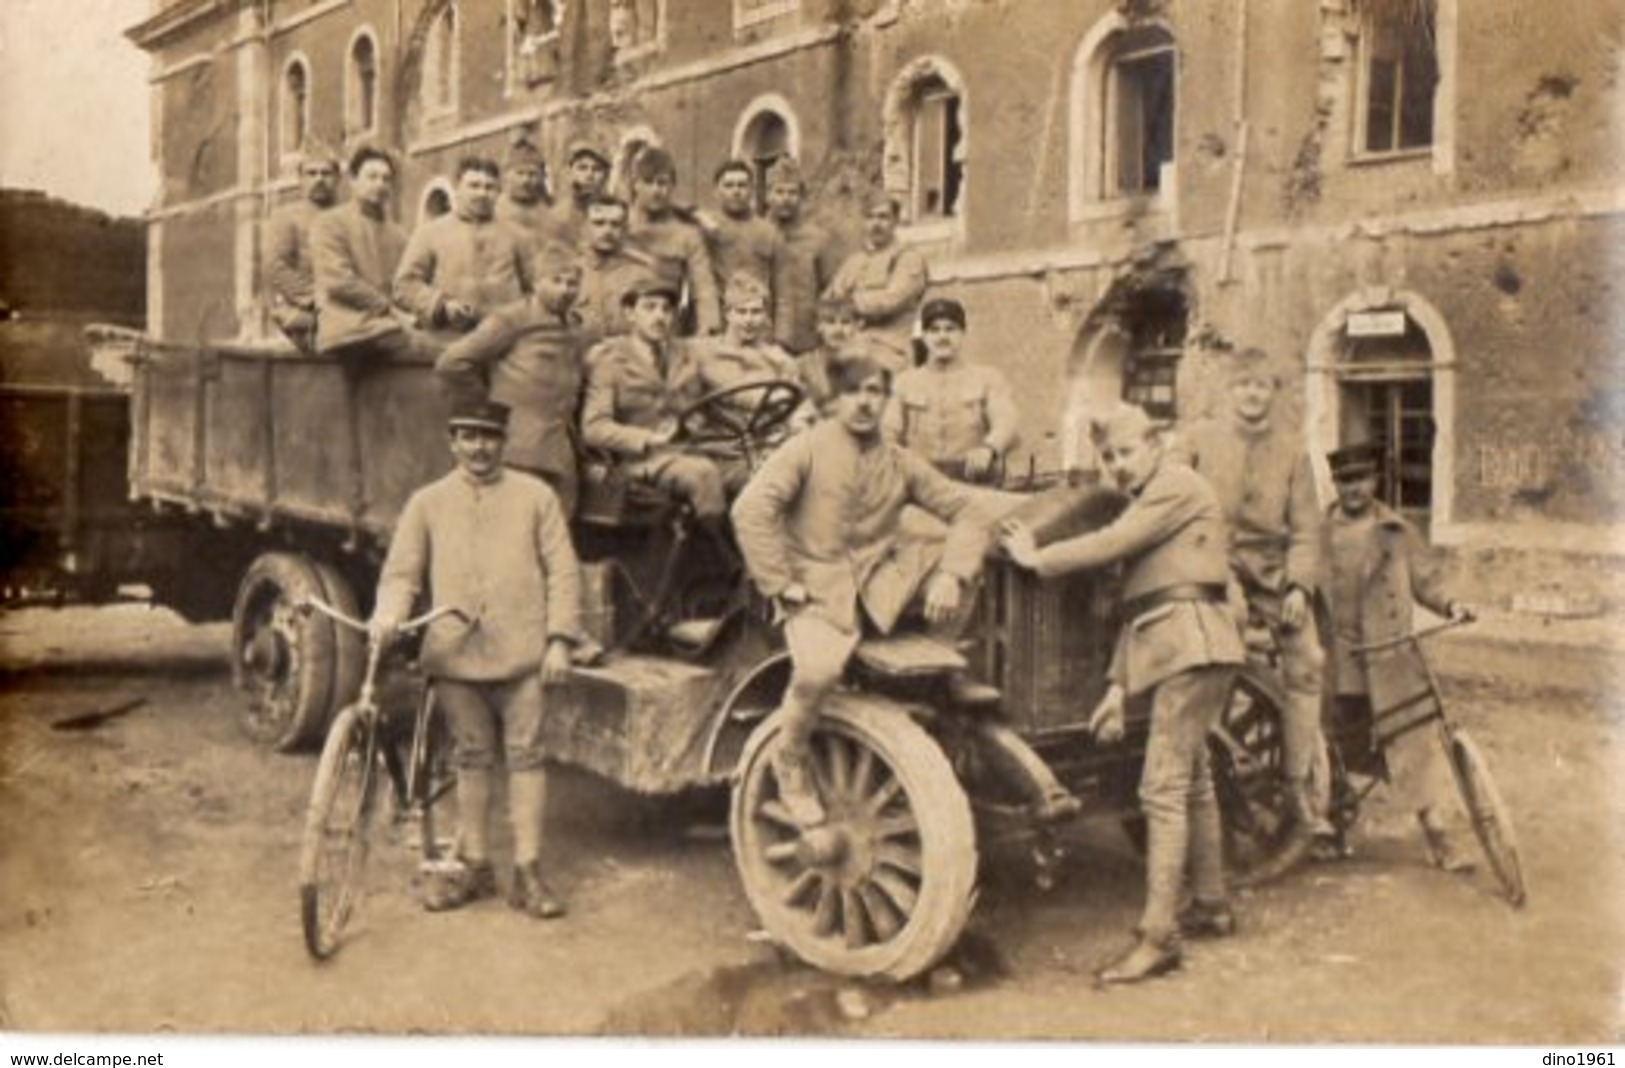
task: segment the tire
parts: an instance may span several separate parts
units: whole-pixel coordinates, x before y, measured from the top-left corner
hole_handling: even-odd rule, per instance
[[[298,601],[315,596],[353,614],[356,607],[345,583],[329,590],[328,580],[337,573],[300,554],[266,553],[254,561],[240,582],[233,614],[233,680],[246,697],[240,722],[247,735],[258,744],[284,753],[319,743],[337,706],[336,691],[348,685],[351,674],[359,674],[359,665],[351,666],[356,653],[348,635],[340,636],[339,625],[315,612],[297,612]]]
[[[782,806],[770,756],[778,743],[778,726],[771,719],[756,732],[745,751],[731,807],[730,828],[735,861],[748,899],[767,933],[812,966],[841,975],[903,982],[935,965],[959,938],[974,902],[978,854],[971,806],[939,744],[895,703],[844,693],[827,700],[812,745],[812,764],[828,815],[824,823],[802,834]]]
[[[1527,901],[1526,887],[1515,833],[1508,810],[1500,795],[1481,750],[1465,730],[1455,727],[1448,735],[1448,757],[1458,791],[1472,822],[1474,832],[1508,902],[1514,907],[1522,907]]]
[[[325,960],[337,950],[346,926],[360,902],[366,858],[378,806],[379,762],[376,731],[370,728],[358,707],[344,710],[334,722],[321,755],[307,813],[300,854],[299,881],[302,924],[307,951],[315,960]]]
[[[1259,885],[1284,875],[1302,862],[1308,853],[1312,838],[1301,830],[1285,771],[1282,701],[1268,684],[1246,671],[1238,673],[1208,740],[1214,784],[1223,824],[1226,868],[1232,882],[1239,886]]]
[[[333,625],[332,629],[335,646],[331,685],[327,704],[328,712],[319,729],[318,736],[323,736],[333,717],[338,711],[354,702],[358,697],[366,662],[367,648],[365,635],[346,627]],[[336,567],[325,561],[312,559],[311,564],[323,587],[327,603],[353,618],[360,618],[358,603],[351,583]]]

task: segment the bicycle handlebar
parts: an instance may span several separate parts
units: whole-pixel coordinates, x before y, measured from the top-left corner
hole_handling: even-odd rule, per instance
[[[304,598],[297,606],[304,611],[314,610],[355,631],[366,633],[370,630],[368,623],[357,619],[316,598]],[[397,629],[401,633],[412,633],[445,616],[455,616],[465,622],[469,621],[469,614],[457,606],[439,606],[415,618],[403,621]]]
[[[1406,635],[1378,642],[1350,647],[1350,652],[1356,655],[1366,655],[1383,651],[1413,642],[1418,643],[1423,639],[1457,627],[1467,625],[1476,621],[1472,615],[1458,618],[1454,617]]]

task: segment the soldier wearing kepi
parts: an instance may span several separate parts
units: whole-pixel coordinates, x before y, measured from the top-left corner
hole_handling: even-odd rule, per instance
[[[469,619],[441,618],[425,634],[420,657],[455,742],[459,867],[432,877],[424,903],[431,912],[455,908],[497,893],[489,830],[497,751],[505,753],[516,868],[508,902],[537,919],[563,915],[564,903],[544,880],[540,862],[547,783],[541,739],[545,685],[565,681],[579,626],[579,570],[565,518],[554,493],[540,480],[502,466],[508,409],[495,401],[475,400],[456,406],[448,422],[450,447],[457,464],[455,471],[415,492],[402,511],[382,571],[370,630],[382,642],[393,636],[421,594],[431,594],[435,603],[463,609]]]
[[[1213,485],[1230,526],[1230,566],[1245,595],[1250,616],[1260,621],[1273,637],[1289,699],[1284,726],[1285,759],[1300,831],[1314,835],[1321,851],[1330,847],[1331,828],[1327,820],[1329,772],[1322,729],[1324,654],[1313,608],[1321,578],[1320,533],[1321,515],[1307,448],[1275,412],[1279,381],[1264,351],[1252,347],[1230,356],[1227,390],[1232,407],[1227,417],[1195,423],[1181,435],[1189,463]]]
[[[512,413],[505,456],[509,466],[540,477],[555,489],[566,516],[574,515],[578,489],[574,423],[583,381],[583,340],[575,311],[581,274],[576,253],[560,245],[550,243],[536,259],[536,292],[526,299],[494,311],[471,333],[461,337],[441,353],[435,369],[454,402],[490,397],[507,405]]]
[[[303,352],[316,351],[317,305],[311,238],[312,225],[336,203],[340,169],[337,156],[325,146],[310,144],[302,153],[299,165],[301,199],[277,210],[266,223],[266,257],[264,269],[270,294],[270,314],[278,329]]]
[[[1123,737],[1125,698],[1146,695],[1152,709],[1139,793],[1147,827],[1147,894],[1134,948],[1098,974],[1103,983],[1131,983],[1172,971],[1182,963],[1180,936],[1225,936],[1236,926],[1225,889],[1220,824],[1205,741],[1232,684],[1234,667],[1245,659],[1241,637],[1225,602],[1228,573],[1222,510],[1210,486],[1187,466],[1165,459],[1162,439],[1143,409],[1123,404],[1094,421],[1091,431],[1106,471],[1131,500],[1117,519],[1101,529],[1038,549],[1031,529],[1015,521],[1005,524],[1003,542],[1013,561],[1046,577],[1123,561],[1125,565],[1120,611],[1123,627],[1109,672],[1110,687],[1091,716],[1090,728],[1103,743]],[[1194,899],[1183,912],[1179,907],[1188,862]]]
[[[896,382],[894,402],[888,412],[887,436],[931,461],[940,470],[954,478],[974,483],[996,483],[1002,474],[1004,458],[1018,441],[1019,416],[1008,380],[997,368],[965,363],[961,357],[967,322],[965,308],[956,300],[938,298],[927,301],[919,314],[928,359],[924,365],[901,372]]]
[[[1377,469],[1382,451],[1373,445],[1352,445],[1327,454],[1338,498],[1324,527],[1332,634],[1334,711],[1341,723],[1371,732],[1373,742],[1382,749],[1399,802],[1416,815],[1430,859],[1438,868],[1457,873],[1470,872],[1475,865],[1456,846],[1456,834],[1450,825],[1455,806],[1443,754],[1430,727],[1438,712],[1435,702],[1417,699],[1430,693],[1427,672],[1415,649],[1406,643],[1361,656],[1353,651],[1362,645],[1381,645],[1413,633],[1413,602],[1453,619],[1471,619],[1476,614],[1468,604],[1447,598],[1435,570],[1427,566],[1423,541],[1414,527],[1376,498]]]
[[[539,150],[529,140],[519,140],[511,146],[503,166],[503,193],[495,207],[495,220],[525,232],[538,247],[546,242],[554,225],[546,184],[546,167]]]

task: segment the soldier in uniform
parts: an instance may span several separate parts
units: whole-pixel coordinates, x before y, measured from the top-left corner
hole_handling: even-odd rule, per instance
[[[1284,727],[1285,758],[1300,832],[1314,835],[1321,851],[1330,847],[1331,826],[1327,821],[1329,771],[1322,729],[1324,656],[1313,609],[1321,579],[1320,540],[1321,515],[1307,448],[1275,412],[1279,380],[1263,350],[1249,348],[1231,356],[1227,387],[1232,409],[1226,417],[1198,422],[1182,433],[1184,458],[1213,485],[1230,526],[1230,566],[1247,600],[1249,614],[1271,633],[1290,700]]]
[[[1003,542],[1013,561],[1046,577],[1123,561],[1122,630],[1109,672],[1110,687],[1091,716],[1090,728],[1103,743],[1123,737],[1125,699],[1144,695],[1151,707],[1150,729],[1139,791],[1147,826],[1147,894],[1134,948],[1098,974],[1103,983],[1131,983],[1169,972],[1181,965],[1181,936],[1226,936],[1236,929],[1224,880],[1219,816],[1211,777],[1206,739],[1231,687],[1234,667],[1245,659],[1241,636],[1225,601],[1228,570],[1223,513],[1211,487],[1187,466],[1165,459],[1161,438],[1143,409],[1123,404],[1097,419],[1091,430],[1105,469],[1131,500],[1117,519],[1100,529],[1038,549],[1031,529],[1015,521],[1005,524]],[[1183,912],[1179,908],[1188,863],[1194,900]]]
[[[1429,689],[1426,670],[1413,647],[1403,644],[1360,657],[1352,652],[1355,647],[1386,643],[1413,633],[1413,602],[1452,619],[1471,619],[1476,614],[1468,604],[1447,598],[1436,569],[1429,566],[1422,538],[1408,522],[1376,498],[1376,472],[1381,453],[1376,446],[1360,444],[1337,449],[1327,456],[1338,495],[1323,530],[1331,618],[1334,713],[1340,722],[1368,732],[1383,751],[1400,803],[1417,817],[1429,857],[1436,866],[1453,873],[1469,873],[1475,865],[1459,849],[1453,824],[1457,813],[1442,751],[1430,728],[1438,708],[1430,701],[1418,701]]]
[[[824,228],[804,218],[805,182],[795,160],[786,156],[775,162],[766,175],[768,219],[777,227],[782,242],[773,285],[775,300],[775,334],[780,344],[793,355],[800,355],[818,347],[818,302],[834,278],[840,264],[832,236]]]
[[[497,223],[493,216],[501,171],[493,161],[479,157],[466,157],[458,165],[453,211],[424,223],[411,237],[394,282],[395,301],[412,312],[423,328],[452,333],[468,333],[490,310],[517,301],[533,290],[533,245],[525,234]]]
[[[604,193],[611,165],[610,158],[590,141],[578,140],[570,144],[567,155],[568,196],[559,198],[552,208],[552,222],[547,236],[570,247],[580,247],[586,229],[590,204]]]
[[[902,245],[895,236],[901,210],[897,201],[882,191],[870,194],[864,205],[864,247],[845,261],[830,284],[828,293],[851,300],[863,323],[866,336],[892,353],[894,367],[913,366],[912,332],[917,310],[928,283],[925,261],[918,250]]]
[[[555,226],[547,193],[546,168],[541,154],[534,144],[527,140],[519,140],[512,145],[503,163],[503,192],[494,209],[497,221],[517,228],[525,233],[536,246],[540,247],[551,237]]]
[[[502,464],[508,411],[496,401],[471,401],[454,408],[447,425],[456,470],[415,492],[402,511],[382,570],[371,628],[381,642],[393,636],[420,596],[431,593],[436,604],[460,607],[470,619],[442,618],[429,626],[419,654],[455,743],[459,867],[432,877],[423,904],[432,911],[457,908],[497,892],[489,829],[497,754],[504,753],[516,867],[508,901],[515,908],[538,919],[562,916],[566,905],[542,878],[541,853],[547,782],[541,738],[546,686],[568,678],[571,650],[579,631],[579,567],[563,512],[547,484]]]
[[[311,226],[337,202],[340,165],[337,156],[325,146],[310,143],[302,153],[299,164],[301,199],[275,211],[266,226],[266,256],[264,270],[270,293],[270,316],[280,331],[303,352],[316,351],[317,307],[313,260],[310,245]]]
[[[625,201],[608,194],[600,194],[587,207],[580,296],[577,309],[581,316],[583,333],[590,344],[606,337],[626,333],[629,328],[623,298],[630,287],[647,274],[653,263],[650,257],[626,245],[630,210]]]
[[[583,340],[575,311],[581,275],[576,253],[556,243],[548,245],[536,258],[536,291],[529,298],[498,309],[443,351],[435,368],[454,403],[490,397],[505,404],[512,412],[505,456],[508,465],[543,479],[555,490],[566,517],[574,515],[579,482],[573,429],[583,380]]]
[[[662,270],[673,269],[681,272],[681,280],[698,335],[703,336],[719,332],[721,325],[718,287],[704,235],[698,226],[678,213],[671,202],[677,179],[676,164],[670,153],[658,147],[648,147],[639,153],[632,164],[632,213],[628,243],[656,260]]]
[[[778,230],[771,222],[757,216],[754,209],[755,180],[750,164],[733,158],[720,165],[715,174],[716,197],[719,214],[700,213],[699,221],[704,231],[718,287],[722,289],[739,274],[753,275],[769,293],[769,316],[775,308],[773,286],[778,276],[778,263],[782,241]]]
[[[314,267],[318,349],[327,355],[382,341],[406,342],[405,326],[410,317],[395,307],[390,296],[390,286],[407,243],[406,234],[388,215],[396,177],[396,164],[389,154],[377,148],[363,147],[354,152],[348,168],[352,194],[349,203],[320,216],[311,229],[311,249]]]
[[[785,612],[784,634],[793,662],[790,684],[781,707],[782,737],[772,759],[782,799],[803,827],[822,823],[825,813],[809,763],[809,747],[823,700],[833,690],[858,642],[865,620],[882,634],[892,631],[906,607],[923,595],[924,613],[938,639],[950,644],[967,616],[970,586],[980,572],[986,529],[968,488],[946,478],[919,457],[885,440],[880,429],[890,387],[890,372],[876,359],[863,355],[837,359],[829,371],[835,392],[834,415],[777,448],[742,491],[732,510],[737,539],[755,585]],[[904,530],[902,511],[913,504],[950,525],[946,538],[915,536]],[[976,699],[967,680],[956,680],[957,699]]]
[[[926,302],[919,315],[928,359],[922,366],[903,371],[897,379],[894,402],[888,413],[887,433],[892,439],[925,457],[949,476],[973,483],[996,483],[1003,472],[1003,459],[1018,441],[1019,416],[1008,380],[996,367],[965,363],[961,358],[967,323],[965,308],[956,300],[940,298]]]

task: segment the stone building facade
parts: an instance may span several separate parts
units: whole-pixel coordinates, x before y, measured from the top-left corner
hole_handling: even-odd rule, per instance
[[[299,142],[381,143],[404,156],[403,223],[440,209],[455,159],[471,151],[500,156],[511,139],[528,134],[554,162],[581,135],[614,149],[620,169],[641,144],[664,144],[682,168],[680,198],[707,203],[712,169],[722,158],[796,156],[807,173],[816,215],[855,244],[857,199],[878,182],[905,205],[904,238],[927,251],[934,290],[960,297],[970,309],[972,357],[1001,365],[1018,388],[1033,466],[1089,465],[1078,414],[1104,397],[1126,395],[1169,417],[1199,414],[1213,404],[1216,355],[1238,345],[1262,345],[1288,367],[1288,407],[1315,452],[1361,436],[1390,446],[1384,491],[1444,546],[1470,593],[1505,603],[1518,593],[1625,595],[1625,314],[1618,310],[1625,269],[1625,9],[1585,0],[948,0],[167,0],[129,36],[153,56],[154,144],[164,186],[148,217],[150,329],[181,341],[258,330],[258,221],[294,189]]]

